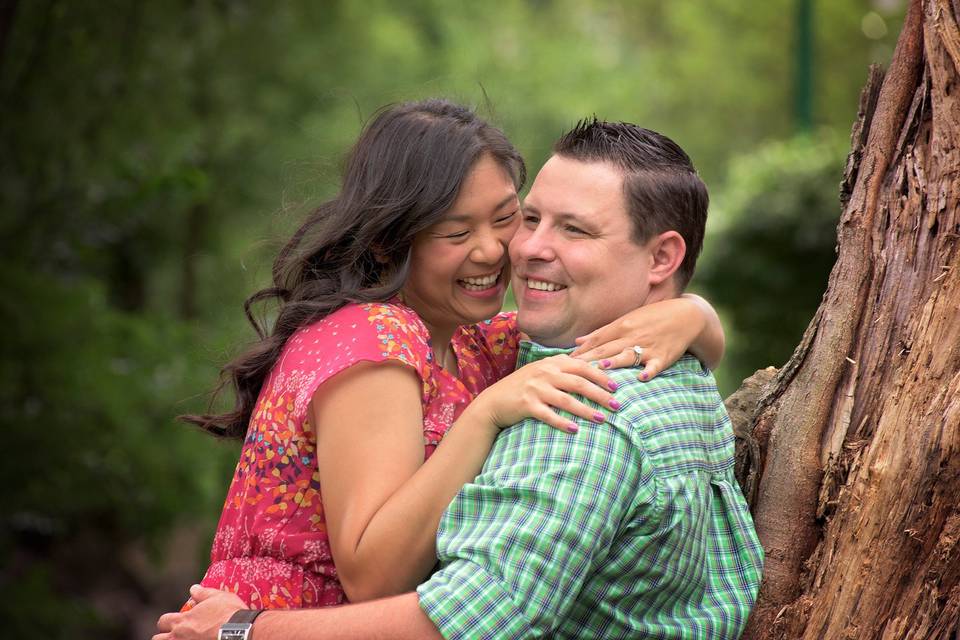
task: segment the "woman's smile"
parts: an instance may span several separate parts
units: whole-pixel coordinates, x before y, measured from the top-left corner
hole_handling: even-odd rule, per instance
[[[480,276],[472,276],[459,279],[456,282],[463,290],[465,294],[473,297],[484,298],[488,298],[498,296],[502,296],[505,291],[506,285],[508,278],[504,275],[507,270],[506,265],[499,270],[495,272]]]
[[[405,301],[422,317],[433,334],[441,339],[459,326],[487,320],[500,311],[510,276],[508,246],[519,224],[519,202],[512,178],[492,156],[484,155],[476,163],[462,186],[455,202],[443,220],[418,234],[413,243],[410,273],[403,291]]]

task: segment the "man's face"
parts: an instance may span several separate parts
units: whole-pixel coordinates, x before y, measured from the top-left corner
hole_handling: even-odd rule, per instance
[[[650,291],[649,274],[653,258],[648,246],[635,244],[631,239],[633,228],[627,213],[621,171],[611,164],[600,162],[583,162],[555,155],[549,159],[537,176],[523,205],[523,222],[510,244],[509,251],[513,267],[512,282],[519,309],[518,320],[520,329],[542,344],[550,346],[573,346],[575,338],[590,332],[644,304]]]

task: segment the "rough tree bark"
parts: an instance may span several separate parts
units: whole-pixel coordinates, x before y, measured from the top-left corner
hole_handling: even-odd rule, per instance
[[[753,464],[742,470],[742,480],[754,474],[754,516],[767,556],[764,583],[744,638],[954,638],[960,631],[960,329],[960,102],[960,0],[912,0],[888,73],[873,69],[863,93],[842,190],[843,213],[838,229],[838,257],[820,307],[793,356],[760,395],[752,425]]]

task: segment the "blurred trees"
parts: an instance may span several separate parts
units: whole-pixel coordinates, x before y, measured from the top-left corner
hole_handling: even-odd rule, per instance
[[[824,131],[817,136],[802,135],[792,139],[767,143],[749,154],[733,159],[724,191],[713,212],[720,219],[710,229],[703,256],[698,267],[697,282],[726,313],[731,347],[719,374],[730,391],[755,370],[767,365],[780,366],[793,352],[818,305],[836,256],[834,249],[839,212],[839,181],[848,144],[843,137]]]
[[[506,130],[536,170],[557,135],[584,115],[629,120],[668,133],[689,151],[712,189],[715,221],[726,236],[721,253],[706,257],[700,288],[728,309],[733,372],[779,363],[795,338],[777,338],[784,323],[770,311],[801,295],[815,297],[825,280],[805,263],[829,259],[834,237],[823,230],[840,209],[835,198],[841,155],[832,142],[799,141],[765,147],[749,160],[757,144],[792,137],[792,4],[786,1],[746,4],[733,0],[604,2],[577,0],[512,0],[491,5],[430,0],[351,2],[180,0],[165,3],[40,1],[5,4],[0,21],[0,318],[13,334],[0,343],[0,413],[10,452],[0,474],[9,490],[0,519],[0,596],[16,637],[145,636],[137,621],[177,604],[188,581],[197,577],[202,557],[189,557],[186,573],[164,583],[168,538],[191,523],[202,522],[202,555],[237,453],[173,421],[173,415],[201,408],[219,365],[252,333],[243,325],[242,298],[267,280],[272,252],[303,211],[336,188],[337,162],[368,116],[383,103],[440,94],[476,105]],[[827,139],[849,130],[868,62],[888,59],[902,8],[897,0],[850,0],[816,4],[815,119]],[[730,157],[744,157],[731,174],[729,194],[723,186]],[[802,305],[790,313],[797,327],[804,323]]]

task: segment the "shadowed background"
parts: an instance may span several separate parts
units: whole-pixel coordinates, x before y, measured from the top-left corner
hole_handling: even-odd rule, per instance
[[[267,283],[272,255],[305,212],[336,191],[340,159],[371,114],[387,103],[438,95],[474,105],[507,132],[536,172],[557,136],[585,115],[626,120],[667,133],[689,152],[712,192],[708,241],[691,289],[706,295],[723,313],[730,351],[717,375],[726,394],[756,368],[784,363],[819,302],[833,258],[839,183],[859,91],[871,62],[887,63],[904,13],[902,0],[659,1],[519,0],[489,3],[410,0],[403,2],[105,1],[5,0],[0,8],[0,319],[10,334],[0,342],[0,423],[7,447],[0,474],[5,490],[0,518],[0,608],[11,638],[145,637],[158,613],[179,606],[190,583],[199,579],[238,450],[173,421],[175,415],[202,409],[221,365],[254,335],[241,314],[244,297]]]

